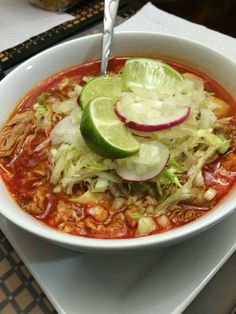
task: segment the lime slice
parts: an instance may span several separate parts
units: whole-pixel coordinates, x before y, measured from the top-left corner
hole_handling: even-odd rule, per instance
[[[94,99],[87,105],[83,111],[80,128],[83,137],[86,143],[90,148],[92,150],[99,155],[106,158],[124,158],[133,155],[139,151],[140,145],[132,135],[131,133],[117,117],[114,112],[114,106],[111,98],[107,97],[99,97]]]
[[[158,60],[145,58],[132,58],[127,60],[124,66],[122,74],[123,86],[125,90],[129,89],[133,87],[144,87],[148,89],[154,89],[159,88],[165,86],[171,86],[183,80],[183,78],[181,74],[173,68],[167,64]]]
[[[122,82],[121,77],[117,76],[102,76],[89,80],[88,82],[82,89],[80,96],[80,104],[83,110],[91,100],[97,97],[101,96],[115,98],[119,96],[121,92],[122,86]]]

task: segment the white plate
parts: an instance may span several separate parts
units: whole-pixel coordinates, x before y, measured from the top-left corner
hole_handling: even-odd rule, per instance
[[[42,288],[58,312],[65,314],[135,314],[174,314],[181,313],[191,302],[224,263],[233,253],[236,248],[236,211],[217,225],[197,236],[180,244],[167,248],[156,250],[122,254],[104,255],[80,253],[61,248],[40,239],[20,229],[1,216],[0,221],[1,228],[13,246]]]

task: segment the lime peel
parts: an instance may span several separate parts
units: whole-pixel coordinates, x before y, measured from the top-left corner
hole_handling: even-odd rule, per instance
[[[140,145],[131,133],[116,116],[114,112],[114,106],[112,102],[112,98],[108,97],[97,97],[88,104],[83,111],[80,128],[81,133],[86,143],[90,148],[94,152],[102,157],[114,159],[119,158],[124,158],[133,155],[139,151]]]
[[[170,86],[178,83],[183,80],[183,76],[177,71],[173,68],[167,64],[161,61],[155,59],[143,58],[132,58],[127,60],[125,64],[122,73],[122,77],[123,87],[126,91],[133,87],[144,87],[148,89],[154,89],[159,88],[163,86]]]
[[[84,109],[90,101],[97,97],[111,97],[113,100],[117,98],[120,94],[122,90],[122,81],[120,76],[100,76],[98,77],[92,78],[92,79],[88,81],[86,85],[84,85],[81,91],[80,98],[80,106]]]

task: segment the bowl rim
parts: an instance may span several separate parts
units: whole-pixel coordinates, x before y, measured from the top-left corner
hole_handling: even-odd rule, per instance
[[[183,226],[161,233],[138,238],[120,239],[104,239],[90,238],[68,234],[54,229],[43,224],[45,227],[42,233],[42,224],[41,222],[36,226],[30,223],[23,226],[18,222],[17,217],[11,214],[11,211],[7,211],[1,201],[0,209],[0,213],[9,220],[23,229],[35,235],[58,244],[73,247],[76,249],[93,250],[127,250],[152,247],[165,245],[193,235],[211,226],[227,216],[236,208],[236,204],[231,203],[227,207],[227,211],[214,212],[214,209],[207,214],[200,218]],[[23,70],[32,63],[36,62],[39,57],[49,54],[71,44],[85,40],[97,40],[102,38],[102,34],[100,32],[99,34],[89,35],[73,39],[49,48],[30,58],[11,71],[0,83],[0,86],[8,84],[8,80],[12,79],[16,73]],[[125,36],[141,36],[139,37],[148,36],[161,37],[172,40],[177,40],[200,47],[207,50],[232,63],[236,67],[236,61],[220,52],[194,40],[190,40],[184,37],[166,34],[154,32],[140,31],[125,31],[121,32],[115,32],[114,37]],[[2,184],[5,189],[5,184],[0,176]],[[22,209],[22,214],[28,215]],[[15,204],[20,210],[20,205]],[[12,198],[8,190],[9,198]],[[31,215],[30,217],[35,220]]]

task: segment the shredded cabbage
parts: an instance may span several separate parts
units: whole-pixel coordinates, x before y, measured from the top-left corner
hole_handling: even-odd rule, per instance
[[[185,172],[186,172],[187,168],[180,165],[175,159],[171,159],[166,167],[161,173],[161,174],[157,176],[156,181],[157,187],[158,185],[158,190],[162,196],[162,191],[161,186],[164,185],[174,184],[175,186],[180,187],[182,186],[177,175],[179,172],[179,174]]]
[[[38,102],[33,105],[33,109],[35,110],[35,116],[40,119],[44,117],[48,114],[48,110],[47,106],[43,105]]]
[[[186,200],[194,196],[192,191],[191,190],[193,183],[194,180],[198,174],[201,170],[203,166],[210,157],[213,156],[216,150],[216,149],[211,147],[206,150],[206,151],[204,155],[198,160],[197,164],[193,165],[189,172],[188,173],[188,178],[187,182],[174,193],[170,195],[158,206],[156,210],[156,214],[159,215],[161,214],[175,204],[181,201]]]
[[[51,94],[47,92],[44,92],[38,96],[37,99],[37,103],[41,105],[44,104],[45,98]]]
[[[58,122],[52,130],[50,136],[52,144],[50,152],[52,167],[50,182],[55,185],[55,191],[65,190],[68,194],[73,193],[73,185],[82,184],[87,186],[89,193],[102,193],[109,190],[116,197],[126,197],[131,194],[146,194],[155,196],[160,202],[155,211],[155,216],[159,215],[178,202],[191,198],[193,191],[194,182],[201,180],[200,184],[204,187],[204,181],[202,177],[202,168],[209,159],[216,158],[218,153],[223,154],[229,149],[230,142],[223,133],[215,132],[215,128],[219,128],[229,122],[231,118],[217,119],[214,111],[217,107],[211,100],[211,93],[204,91],[204,80],[192,74],[183,74],[184,80],[175,85],[167,86],[157,90],[153,89],[148,90],[139,86],[133,86],[129,91],[120,93],[119,101],[124,101],[128,105],[135,102],[137,109],[137,114],[139,114],[138,108],[149,104],[148,108],[153,108],[147,114],[152,115],[152,111],[157,109],[167,115],[178,107],[191,107],[190,115],[184,122],[176,126],[162,131],[145,133],[139,132],[133,133],[141,144],[139,154],[122,160],[113,161],[99,156],[92,152],[83,140],[80,131],[80,123],[82,112],[76,102],[81,89],[78,84],[70,94],[70,99],[52,105],[53,112],[63,114],[64,118]],[[150,167],[155,167],[160,157],[158,147],[150,151],[145,148],[158,140],[167,147],[170,153],[170,159],[161,173],[155,177],[144,183],[136,183],[126,182],[116,175],[114,170],[116,163],[121,164],[126,163],[126,167],[135,164],[139,173],[145,172]],[[46,95],[41,96],[34,108],[39,117],[48,116],[47,107],[42,103]],[[139,220],[138,230],[142,233],[153,231],[154,225],[151,220]],[[91,77],[85,77],[84,81],[89,81]],[[142,115],[143,110],[139,109]]]
[[[89,179],[93,178],[102,177],[104,172],[112,169],[111,164],[102,158],[91,151],[85,146],[83,148],[72,144],[67,144],[63,143],[57,148],[52,148],[51,151],[53,166],[50,182],[56,185],[60,182],[61,186],[66,189],[67,193],[72,193],[73,185],[77,183],[85,182]],[[89,183],[94,186],[93,181],[87,181]],[[113,177],[110,173],[110,179]],[[107,178],[104,175],[104,180]],[[115,173],[113,176],[115,177]]]
[[[150,234],[150,233],[156,229],[156,224],[154,220],[150,217],[141,217],[138,222],[137,230],[136,231],[136,235],[138,236],[142,236]]]
[[[53,145],[58,145],[62,143],[73,144],[81,149],[87,149],[87,146],[84,141],[81,135],[80,130],[79,123],[78,125],[77,121],[80,121],[81,115],[81,111],[79,107],[77,107],[76,110],[74,109],[71,114],[60,120],[52,130],[50,135],[52,142]]]
[[[33,105],[33,108],[35,112],[35,116],[37,120],[37,129],[44,129],[47,134],[50,132],[52,125],[52,120],[51,122],[52,116],[52,114],[51,107],[44,103],[43,104],[43,100],[45,96],[48,93],[44,93],[45,95],[42,94],[42,95],[38,97],[38,99],[42,96],[41,100]]]

